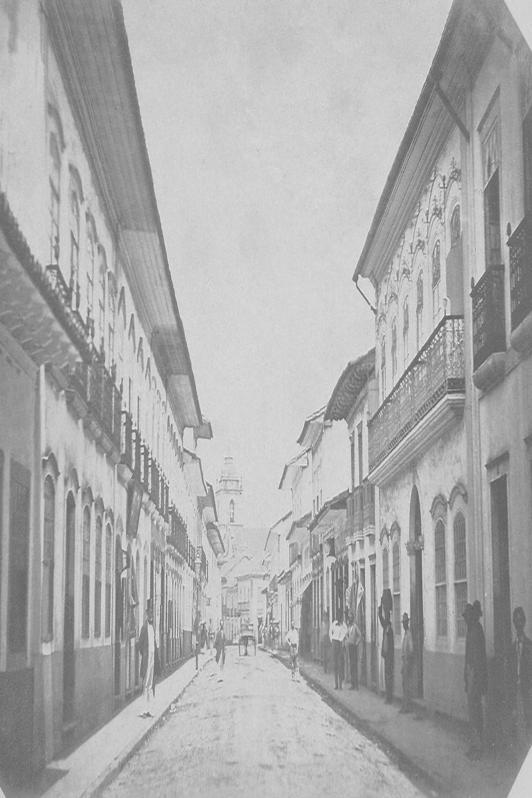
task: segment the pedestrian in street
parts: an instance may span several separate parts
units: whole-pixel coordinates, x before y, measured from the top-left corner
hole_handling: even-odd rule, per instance
[[[402,703],[399,712],[404,713],[411,712],[412,707],[411,702],[412,680],[412,673],[414,662],[414,651],[412,635],[409,625],[409,615],[405,612],[402,617],[402,623],[404,631],[402,644],[401,663],[402,685]]]
[[[346,642],[347,646],[350,675],[351,685],[351,689],[358,689],[358,648],[361,638],[361,634],[358,626],[353,616],[350,614],[347,630]]]
[[[223,672],[225,661],[225,646],[226,642],[225,638],[223,621],[221,621],[215,638],[214,645],[216,653],[215,659],[219,669],[219,676],[218,681],[223,681]]]
[[[344,679],[344,643],[347,633],[347,628],[342,618],[333,620],[330,632],[330,636],[333,652],[333,658],[335,685],[335,689],[342,689],[342,683]]]
[[[292,676],[293,680],[296,676],[296,674],[298,665],[297,660],[299,645],[299,634],[295,626],[294,622],[292,622],[291,627],[286,636],[286,643],[289,648]]]
[[[465,688],[467,696],[471,738],[471,744],[466,756],[471,759],[480,759],[482,752],[483,716],[482,698],[487,692],[487,664],[484,632],[479,620],[482,615],[480,603],[477,599],[473,605],[467,603],[463,615],[467,629],[465,647],[465,667],[464,672]]]
[[[145,718],[153,716],[150,710],[152,701],[154,697],[155,680],[159,672],[159,659],[153,624],[153,612],[150,602],[146,609],[146,618],[141,630],[137,645],[141,658],[140,674],[143,681],[143,693],[145,709],[140,716]]]
[[[516,637],[509,653],[508,673],[510,682],[508,691],[512,723],[513,741],[517,755],[521,760],[526,755],[532,742],[532,642],[524,632],[526,618],[523,608],[519,606],[513,610],[513,621],[516,633]]]
[[[392,598],[390,589],[384,589],[378,611],[379,620],[383,629],[383,637],[381,651],[381,656],[384,661],[385,703],[390,704],[393,702],[394,653],[394,636],[391,621]]]
[[[323,611],[322,620],[320,630],[320,644],[322,661],[323,665],[324,673],[328,673],[329,655],[331,646],[329,616],[328,611]]]
[[[200,646],[202,653],[204,653],[206,648],[207,642],[207,634],[206,623],[202,621],[200,629]]]

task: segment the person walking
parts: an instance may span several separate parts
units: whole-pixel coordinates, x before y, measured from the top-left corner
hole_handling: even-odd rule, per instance
[[[347,633],[347,628],[343,620],[338,621],[336,618],[332,623],[330,635],[333,651],[333,658],[335,685],[335,689],[342,689],[342,684],[344,677],[344,643]]]
[[[471,759],[479,759],[482,753],[483,717],[482,697],[487,693],[487,664],[484,632],[479,620],[482,615],[480,603],[477,599],[473,605],[467,603],[463,615],[467,628],[465,646],[465,662],[464,675],[471,735],[471,744],[466,756]]]
[[[214,645],[216,653],[215,659],[219,669],[219,676],[218,681],[223,681],[223,672],[225,661],[225,646],[226,642],[225,638],[223,621],[221,621],[215,638]]]
[[[386,589],[383,594],[378,610],[378,614],[379,620],[383,629],[383,637],[381,651],[381,656],[384,661],[385,703],[390,704],[393,702],[394,651],[394,636],[391,621],[391,610],[392,602],[390,589]]]
[[[402,682],[402,703],[399,712],[404,713],[411,712],[412,706],[411,698],[412,682],[412,673],[414,661],[414,651],[412,635],[409,625],[409,617],[407,613],[403,613],[402,619],[402,623],[404,631],[401,656],[402,660],[401,666]]]
[[[330,634],[329,616],[328,611],[324,611],[322,617],[320,632],[320,645],[322,661],[324,673],[328,673],[329,655],[331,645]]]
[[[290,658],[292,675],[292,679],[295,679],[298,665],[297,660],[299,644],[299,634],[292,621],[291,627],[286,636],[286,642],[289,647]]]
[[[152,717],[151,708],[151,703],[154,697],[155,679],[159,672],[159,660],[153,624],[153,613],[151,604],[148,604],[146,611],[146,618],[141,630],[137,645],[141,658],[140,674],[143,681],[143,693],[145,709],[140,716],[145,718]]]
[[[510,705],[514,743],[518,757],[522,759],[527,753],[532,742],[532,642],[524,632],[526,617],[523,609],[520,605],[513,610],[513,621],[516,633],[516,637],[509,653],[508,673],[510,682],[508,693],[510,701]]]
[[[346,642],[347,646],[351,685],[351,689],[358,689],[358,648],[361,638],[361,634],[358,626],[352,615],[350,615],[347,630]]]

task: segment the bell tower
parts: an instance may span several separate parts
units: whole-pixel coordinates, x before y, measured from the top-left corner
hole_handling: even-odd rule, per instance
[[[243,497],[242,478],[235,465],[233,457],[226,455],[215,491],[219,526],[222,532],[226,554],[229,558],[234,552],[234,545],[233,532],[237,529],[243,529]]]

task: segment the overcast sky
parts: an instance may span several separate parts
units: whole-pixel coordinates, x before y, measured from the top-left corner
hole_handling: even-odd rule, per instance
[[[290,498],[277,490],[284,463],[297,451],[296,441],[306,416],[326,403],[345,364],[372,346],[373,318],[352,284],[352,275],[384,183],[432,60],[451,4],[448,0],[123,0],[142,116],[165,238],[203,412],[213,423],[214,439],[200,447],[206,478],[215,482],[225,453],[232,453],[243,473],[250,526],[271,526],[287,506]]]

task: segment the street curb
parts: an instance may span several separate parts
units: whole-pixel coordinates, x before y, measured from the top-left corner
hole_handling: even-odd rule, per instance
[[[332,694],[315,679],[306,672],[300,664],[299,671],[309,686],[336,712],[367,738],[377,745],[398,767],[404,774],[419,783],[415,785],[428,795],[447,796],[460,795],[451,790],[444,784],[435,779],[433,775],[419,766],[408,755],[375,729],[368,720],[360,716],[352,709],[344,705],[336,696]],[[282,663],[285,667],[289,668],[289,663],[282,655],[269,650],[270,655]]]
[[[133,755],[134,755],[153,732],[158,729],[166,718],[172,705],[179,700],[185,691],[212,658],[208,657],[193,674],[189,681],[184,685],[177,695],[168,704],[162,712],[159,717],[155,719],[151,725],[145,728],[137,739],[133,744],[128,744],[102,771],[84,791],[80,794],[79,798],[95,798],[103,793],[102,792],[114,779]]]

